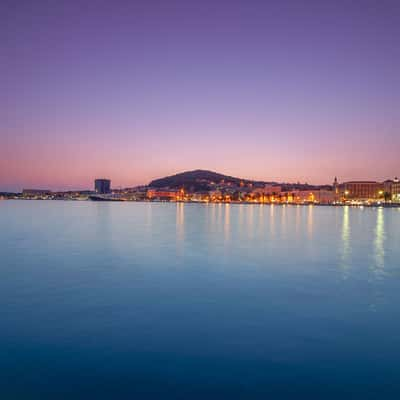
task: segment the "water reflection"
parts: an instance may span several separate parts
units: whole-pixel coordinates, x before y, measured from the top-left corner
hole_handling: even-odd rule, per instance
[[[247,215],[248,219],[246,224],[247,226],[248,236],[250,240],[253,240],[254,236],[254,206],[252,205],[247,205],[246,207]]]
[[[381,275],[383,273],[385,258],[385,248],[384,250],[385,232],[384,209],[380,207],[377,211],[377,215],[375,231],[374,248],[374,271],[377,275]]]
[[[146,231],[147,234],[151,234],[152,232],[152,212],[153,212],[151,203],[147,203],[146,206],[146,219],[145,223]]]
[[[298,235],[300,228],[300,226],[301,206],[299,205],[296,206],[295,223],[295,229],[296,235]]]
[[[112,224],[110,212],[111,212],[110,207],[110,203],[106,202],[97,202],[99,203],[94,203],[94,205],[96,213],[96,226],[99,234],[102,236],[105,231],[110,238],[111,236],[111,226]]]
[[[239,208],[238,213],[238,229],[239,233],[243,234],[243,224],[244,226],[243,219],[243,211],[245,206],[241,204],[238,208]]]
[[[309,238],[310,239],[312,239],[313,233],[313,216],[314,206],[310,205],[308,207],[307,227],[307,230]]]
[[[217,206],[217,223],[216,227],[217,231],[219,226],[220,227],[222,226],[223,212],[223,204],[219,203]]]
[[[384,293],[381,289],[379,281],[383,278],[385,262],[385,232],[384,209],[379,207],[376,211],[376,221],[374,233],[373,258],[372,271],[374,278],[373,282],[375,283],[372,287],[372,297],[370,305],[370,309],[373,311],[377,311],[377,306],[381,303],[384,298]]]
[[[229,203],[225,204],[224,221],[224,233],[225,245],[229,242],[230,232],[230,207],[231,207]]]
[[[265,205],[262,204],[258,205],[258,218],[257,216],[258,224],[258,233],[263,236],[264,236],[264,206]]]
[[[286,205],[282,205],[281,208],[281,235],[283,240],[286,240]]]
[[[347,279],[347,274],[350,267],[351,248],[350,241],[350,236],[351,232],[350,231],[349,210],[349,206],[343,206],[343,217],[342,224],[341,239],[342,243],[341,250],[341,266],[343,273],[343,278]]]
[[[208,222],[209,222],[209,226],[210,224],[213,229],[213,227],[215,223],[216,213],[216,209],[217,205],[215,204],[210,204],[212,205],[208,205],[208,207],[211,207],[211,217]]]
[[[102,250],[106,255],[109,251],[111,254],[113,245],[112,234],[112,230],[113,226],[112,222],[111,209],[110,211],[111,204],[107,202],[99,202],[93,203],[94,209],[95,207],[96,217],[95,221],[96,231],[95,229],[96,240],[102,242]]]
[[[270,227],[270,234],[271,240],[274,236],[275,230],[275,219],[274,221],[275,215],[274,216],[275,210],[275,206],[276,205],[272,204],[268,207],[270,207],[270,217],[269,221]]]
[[[176,231],[177,249],[180,255],[183,253],[184,238],[185,232],[185,207],[184,203],[178,203],[180,202],[176,203]]]

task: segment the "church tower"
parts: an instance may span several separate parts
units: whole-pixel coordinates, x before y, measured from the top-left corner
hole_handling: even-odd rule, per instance
[[[333,184],[333,191],[337,196],[339,193],[339,187],[337,177],[335,176]]]

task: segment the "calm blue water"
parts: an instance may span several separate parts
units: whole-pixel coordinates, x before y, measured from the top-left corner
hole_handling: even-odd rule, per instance
[[[0,207],[0,399],[280,399],[395,399],[400,398],[400,209],[355,209],[351,208],[249,205],[221,205],[15,201],[1,201]]]

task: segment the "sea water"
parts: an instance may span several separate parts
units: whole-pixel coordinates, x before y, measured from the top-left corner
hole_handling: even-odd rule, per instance
[[[52,201],[0,201],[0,399],[339,399],[400,399],[400,209],[262,205]]]

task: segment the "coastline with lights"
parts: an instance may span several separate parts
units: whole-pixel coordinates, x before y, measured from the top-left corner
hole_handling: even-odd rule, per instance
[[[352,181],[340,183],[336,177],[331,185],[316,186],[298,183],[294,184],[253,181],[228,176],[205,170],[194,170],[155,180],[146,185],[129,188],[112,189],[111,180],[100,178],[94,181],[94,190],[72,191],[54,191],[42,189],[25,189],[20,193],[0,193],[0,200],[14,199],[29,200],[124,201],[207,203],[256,204],[333,205],[380,206],[396,207],[400,206],[400,181],[396,178],[387,180],[383,182],[369,181]]]

